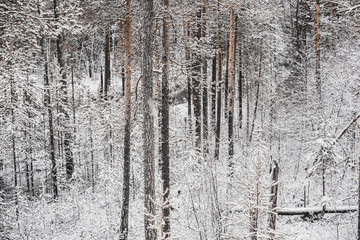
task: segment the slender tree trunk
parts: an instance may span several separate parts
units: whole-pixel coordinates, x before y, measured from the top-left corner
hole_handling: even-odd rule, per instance
[[[88,71],[89,69],[89,77],[92,78],[93,76],[93,64],[92,61],[93,63],[92,59],[93,61],[92,56],[92,42],[89,34],[88,39],[88,55],[89,67]]]
[[[72,94],[72,107],[73,119],[74,135],[74,140],[75,142],[76,132],[76,116],[75,111],[76,113],[75,102],[75,89],[74,74],[74,70],[72,65],[71,70],[71,78]]]
[[[16,143],[15,134],[16,136],[15,130],[16,132],[15,123],[15,111],[14,111],[16,103],[15,102],[15,97],[14,80],[12,74],[10,77],[10,84],[11,104],[11,143],[14,173],[14,181],[15,199],[16,219],[17,223],[19,219],[19,208],[18,193],[19,195],[18,187],[21,186],[21,181],[20,183],[21,178],[18,178],[18,166],[16,148]],[[19,228],[19,224],[18,222],[18,226]]]
[[[228,42],[226,46],[225,61],[225,68],[224,85],[224,114],[225,118],[228,118],[228,104],[229,98],[228,100],[229,90],[229,44]]]
[[[358,121],[359,137],[358,135],[359,139],[359,151],[358,155],[359,153],[358,162],[358,224],[357,235],[358,233],[357,239],[360,240],[360,121]]]
[[[214,132],[215,131],[216,121],[216,63],[217,59],[216,54],[215,55],[212,59],[212,76],[211,95],[211,128]]]
[[[238,36],[239,42],[238,47],[239,51],[238,60],[238,72],[239,70],[238,77],[239,79],[238,84],[239,102],[239,126],[240,130],[242,128],[243,112],[243,81],[242,62],[242,51],[241,38]],[[237,16],[236,18],[236,22],[240,21],[239,20]],[[239,33],[238,31],[238,35],[239,35]]]
[[[163,19],[163,54],[162,61],[163,67],[162,72],[162,93],[161,116],[161,138],[162,140],[161,145],[162,175],[162,222],[163,220],[161,239],[170,239],[170,173],[169,145],[169,89],[168,84],[169,62],[169,33],[168,29],[169,23],[169,0],[164,0],[165,13]]]
[[[208,151],[209,153],[208,146],[208,93],[207,72],[207,60],[205,55],[203,56],[202,57],[202,83],[203,87],[202,90],[203,90],[202,95],[202,99],[203,105],[202,103],[203,124],[203,151],[205,155],[205,159],[207,159]],[[202,37],[205,38],[206,36],[206,10],[207,0],[204,0],[204,6],[202,10],[202,19],[203,17],[202,26]]]
[[[316,88],[318,95],[318,97],[321,105],[322,98],[321,95],[321,85],[320,64],[320,0],[316,0],[316,37],[315,35],[316,40],[316,44],[315,48],[316,54],[316,64],[315,68],[316,78]]]
[[[71,144],[72,138],[70,128],[70,120],[69,113],[65,106],[68,106],[68,85],[66,73],[66,69],[62,46],[63,44],[63,38],[62,34],[59,34],[56,41],[56,45],[58,61],[60,67],[61,83],[61,99],[62,101],[61,112],[64,116],[64,120],[65,124],[64,129],[64,139],[63,141],[65,153],[66,169],[66,180],[70,180],[74,171],[74,162],[72,149]],[[58,0],[54,0],[54,13],[55,19],[59,19],[58,7]]]
[[[255,125],[257,114],[259,98],[260,84],[258,80],[256,83],[256,95],[254,111],[252,123],[251,128],[249,139],[249,142],[253,141],[252,140],[253,134],[254,128],[255,130]]]
[[[278,164],[275,160],[274,165],[275,165],[273,169],[272,170],[272,182],[270,200],[271,207],[269,217],[269,227],[272,232],[270,232],[270,236],[273,240],[275,236],[274,232],[276,228],[276,219],[277,215],[276,211],[277,205],[278,185],[278,179],[279,169]],[[306,200],[307,199],[304,199],[304,203]]]
[[[31,172],[30,176],[31,192],[32,196],[35,196],[35,192],[34,179],[34,174],[33,163],[32,152],[30,152],[30,174]]]
[[[125,94],[125,78],[124,61],[124,51],[123,53],[124,43],[123,26],[123,21],[120,21],[119,26],[119,37],[121,53],[120,55],[121,57],[120,63],[121,71],[122,90],[122,96],[126,95]]]
[[[200,53],[198,53],[198,48],[197,50],[193,51],[192,55],[193,55],[192,67],[193,95],[194,106],[195,128],[195,145],[197,150],[200,151],[201,147],[201,123],[202,125],[201,118],[201,88],[200,84],[201,72],[201,62],[202,64]],[[193,32],[194,36],[199,43],[200,43],[201,33],[201,10],[199,10],[196,14],[196,23],[197,25]]]
[[[48,71],[48,65],[47,48],[44,46],[42,46],[43,51],[44,63],[44,76],[45,98],[45,107],[47,108],[48,114],[49,135],[50,151],[50,158],[52,167],[51,168],[52,183],[53,193],[53,197],[55,200],[58,196],[57,170],[57,168],[55,154],[55,140],[54,133],[53,118],[53,114],[51,100],[51,96],[49,80]],[[45,40],[43,40],[43,45],[45,44]]]
[[[250,101],[249,86],[248,71],[246,71],[246,102],[246,135],[247,139],[249,139],[250,125]]]
[[[27,132],[31,129],[31,124],[25,123],[24,136],[25,141],[27,141],[27,144],[25,150],[25,167],[26,173],[27,193],[31,193],[32,190],[31,185],[31,173],[30,164],[32,156],[32,149],[31,136],[32,135]],[[31,100],[30,96],[26,90],[24,92],[24,104],[26,107],[26,113],[29,121],[31,122],[32,120],[30,109],[29,109],[31,104]],[[27,86],[25,87],[29,88],[29,83],[27,78]]]
[[[27,188],[27,192],[30,193],[31,189],[30,184],[30,177],[29,160],[29,147],[27,147],[25,151],[25,156],[26,154],[25,161],[25,171]],[[27,139],[27,131],[25,128],[24,135],[24,139]]]
[[[263,58],[262,51],[263,51],[262,46],[262,41],[261,39],[260,50],[260,55],[259,66],[258,79],[256,82],[257,86],[256,93],[255,105],[254,110],[254,114],[251,129],[249,140],[250,143],[252,141],[253,131],[254,131],[257,114],[259,98],[260,86],[260,80],[262,76],[262,56]]]
[[[126,0],[126,6],[125,29],[125,125],[124,148],[123,187],[123,197],[121,217],[120,236],[120,240],[128,240],[128,224],[129,206],[130,184],[130,146],[131,124],[131,71],[130,67],[131,47],[131,0]]]
[[[15,130],[16,132],[15,125],[15,110],[14,112],[15,106],[15,96],[14,81],[12,76],[10,76],[10,84],[11,104],[11,137],[12,155],[14,175],[14,185],[15,191],[17,191],[18,183],[18,173],[17,164],[18,166],[17,159],[16,149]]]
[[[95,182],[95,176],[94,159],[93,134],[93,133],[92,114],[90,112],[89,117],[89,124],[88,128],[89,134],[90,148],[90,152],[91,170],[91,183],[92,191],[94,194]],[[88,110],[92,109],[91,108],[90,101],[90,94],[88,91]]]
[[[221,121],[221,105],[222,77],[222,54],[221,33],[221,24],[219,20],[218,27],[218,75],[217,98],[216,123],[216,131],[215,136],[216,134],[215,141],[215,157],[214,155],[215,160],[219,160],[220,139]],[[220,0],[218,0],[218,18],[220,19],[221,15],[220,10]]]
[[[185,54],[187,74],[187,91],[188,111],[188,119],[189,131],[189,135],[193,134],[192,133],[192,88],[191,67],[191,63],[190,65],[191,59],[190,49],[189,44],[190,30],[190,26],[191,25],[187,24],[186,31],[186,37],[187,35],[186,41]]]
[[[143,78],[142,80],[143,102],[143,130],[144,152],[144,204],[145,212],[144,216],[145,236],[145,240],[155,240],[157,235],[155,225],[155,171],[154,148],[154,117],[152,113],[155,106],[153,96],[153,37],[152,32],[153,14],[153,0],[143,0],[144,15],[143,16],[143,45],[142,68],[142,74]]]
[[[334,49],[334,27],[333,23],[334,15],[334,1],[331,1],[330,10],[331,26],[331,48]]]
[[[103,70],[101,65],[100,67],[100,97],[102,98],[104,94],[104,85],[103,74]]]
[[[104,96],[105,100],[107,100],[110,84],[111,73],[110,66],[110,30],[108,26],[105,32],[105,68],[104,87]]]
[[[233,130],[234,109],[235,87],[235,53],[236,49],[235,44],[235,25],[234,12],[234,8],[232,5],[230,12],[230,29],[229,54],[229,81],[230,79],[229,86],[229,112],[228,129],[229,151],[229,166],[230,170],[229,174],[230,178],[233,174],[233,158],[232,160],[234,153]]]
[[[109,157],[111,167],[114,161],[113,148],[113,141],[114,143],[113,136],[113,131],[112,124],[109,124]],[[110,110],[110,114],[109,119],[111,123],[113,122],[112,115],[113,117],[112,112],[112,105],[111,102],[109,106]]]

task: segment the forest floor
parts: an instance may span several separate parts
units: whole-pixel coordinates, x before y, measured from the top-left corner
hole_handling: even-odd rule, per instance
[[[277,229],[289,235],[286,239],[293,240],[345,240],[356,239],[357,233],[357,211],[352,213],[338,214],[325,214],[323,218],[318,220],[309,221],[305,221],[299,216],[278,216]]]

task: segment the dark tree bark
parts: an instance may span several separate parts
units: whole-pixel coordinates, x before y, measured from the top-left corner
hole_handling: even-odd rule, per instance
[[[193,57],[192,66],[193,98],[194,107],[195,127],[195,145],[197,150],[200,151],[201,145],[201,91],[200,87],[201,69],[201,63],[202,63],[200,54],[198,53],[198,49],[194,50],[193,49],[192,55]],[[201,33],[201,10],[199,10],[196,14],[196,25],[197,25],[193,32],[193,34],[197,41],[200,43]]]
[[[14,178],[15,201],[16,222],[19,218],[19,204],[18,193],[19,195],[18,187],[21,186],[21,178],[22,177],[18,178],[18,167],[16,147],[16,141],[15,137],[16,133],[15,122],[15,111],[14,111],[16,104],[14,81],[14,79],[12,75],[10,77],[10,84],[11,104],[11,138],[12,158],[13,162]]]
[[[15,130],[15,110],[14,112],[15,104],[15,97],[14,80],[12,76],[10,78],[10,84],[11,104],[11,137],[12,157],[13,162],[14,178],[14,187],[17,192],[18,182],[18,173],[17,164],[18,166],[17,159],[16,149]]]
[[[45,108],[47,108],[48,116],[49,133],[50,153],[50,158],[52,167],[51,168],[52,183],[53,193],[53,197],[55,200],[58,196],[57,174],[57,168],[55,154],[55,141],[54,134],[53,117],[53,113],[51,101],[51,96],[49,80],[48,71],[48,61],[46,48],[44,45],[46,40],[42,40],[43,44],[42,49],[44,60],[44,72],[45,104]]]
[[[357,231],[358,235],[357,239],[360,240],[360,146],[359,148],[358,165],[358,210],[357,208],[358,212],[358,227]],[[360,132],[360,121],[358,124],[359,134]],[[358,140],[359,142],[359,147],[360,145],[360,137]]]
[[[103,74],[103,70],[101,65],[100,67],[100,96],[102,99],[104,92],[104,85]]]
[[[105,50],[104,48],[105,54],[105,68],[104,87],[104,96],[105,100],[107,100],[110,84],[111,78],[110,59],[110,31],[108,27],[107,30],[105,32]]]
[[[246,71],[246,79],[245,77],[246,83],[246,135],[247,139],[249,139],[250,125],[250,101],[249,86],[248,71]]]
[[[255,128],[255,124],[257,115],[259,99],[260,89],[260,80],[262,76],[262,60],[263,56],[262,51],[263,51],[262,46],[262,41],[261,39],[260,49],[260,53],[259,51],[260,56],[259,63],[259,67],[258,78],[256,82],[256,95],[254,111],[252,124],[249,138],[250,143],[252,141],[253,133],[253,132]]]
[[[89,116],[89,120],[88,133],[89,131],[90,152],[91,176],[91,183],[92,191],[94,194],[95,188],[95,175],[94,158],[94,154],[93,137],[93,126],[92,119],[92,115],[90,112]],[[88,107],[89,111],[91,109],[90,98],[90,94],[88,91]]]
[[[251,128],[249,139],[249,142],[253,141],[252,140],[253,134],[254,128],[255,130],[255,125],[257,114],[258,108],[259,96],[260,88],[260,84],[258,80],[256,83],[256,96],[254,110],[253,118]]]
[[[211,129],[215,131],[216,117],[216,63],[217,59],[216,54],[212,59],[212,75],[211,94]]]
[[[143,80],[142,78],[143,104],[143,130],[144,152],[144,204],[145,212],[144,216],[145,238],[147,240],[154,240],[156,239],[155,218],[155,173],[154,146],[154,117],[152,113],[154,105],[153,92],[153,36],[152,32],[153,14],[153,0],[143,0],[143,42],[142,71]]]
[[[27,142],[25,153],[25,168],[26,174],[25,172],[26,177],[27,189],[28,194],[33,192],[33,185],[32,187],[33,182],[31,178],[33,174],[31,167],[32,161],[32,141],[31,134],[32,133],[28,132],[31,128],[31,124],[29,123],[25,123],[24,134],[24,138]],[[31,105],[31,97],[27,90],[24,90],[24,104],[26,107],[26,114],[30,123],[32,120],[32,115],[30,109],[29,109]],[[29,88],[29,83],[27,78],[27,86],[25,87]]]
[[[233,158],[232,160],[234,153],[233,130],[234,109],[235,87],[235,25],[234,12],[234,8],[232,5],[230,12],[230,31],[229,50],[228,48],[229,56],[229,76],[230,80],[229,85],[229,112],[228,129],[229,151],[229,166],[230,170],[229,174],[230,178],[233,174]]]
[[[276,227],[277,207],[278,187],[278,179],[279,169],[278,164],[275,160],[274,165],[274,166],[272,170],[272,183],[273,181],[271,188],[270,202],[271,206],[269,216],[269,228],[273,231],[270,233],[271,239],[274,239],[275,234],[273,232],[275,231]],[[305,198],[304,201],[305,203]]]
[[[29,165],[30,159],[29,161],[30,153],[29,155],[30,149],[31,148],[27,146],[26,150],[25,151],[25,171],[26,179],[27,191],[29,194],[31,190],[30,181],[30,169]],[[24,131],[24,139],[27,139],[28,136],[27,131],[27,126]]]
[[[229,91],[229,41],[226,45],[225,61],[225,68],[224,85],[224,114],[225,118],[228,118],[228,105],[229,97],[228,99]]]
[[[316,80],[316,88],[318,95],[318,97],[321,105],[322,98],[321,95],[321,85],[320,64],[320,0],[316,0],[316,37],[315,35],[316,43],[315,49],[316,53],[316,64],[315,68]]]
[[[221,101],[222,81],[222,54],[221,33],[221,24],[219,20],[218,26],[218,71],[217,100],[216,120],[215,147],[215,152],[214,156],[215,160],[219,160],[220,139],[221,129]],[[220,19],[220,11],[218,8],[219,19]],[[218,0],[218,4],[220,4],[219,2]]]
[[[241,40],[240,36],[238,36],[239,42],[238,47],[239,51],[238,60],[238,71],[239,71],[238,76],[239,82],[238,80],[238,85],[239,103],[239,126],[240,130],[242,128],[243,112],[243,81],[242,62],[242,49]],[[236,24],[239,20],[238,17],[236,17]],[[239,31],[237,31],[237,35],[239,35]]]
[[[125,87],[125,125],[124,148],[123,187],[123,191],[122,210],[121,215],[120,236],[120,240],[128,240],[128,223],[129,207],[130,185],[130,153],[131,119],[131,71],[130,67],[131,47],[131,0],[126,0],[126,6],[125,29]]]
[[[185,50],[185,54],[187,74],[187,98],[188,106],[187,104],[188,110],[188,120],[187,118],[189,129],[189,136],[192,132],[192,78],[190,72],[191,66],[190,61],[191,63],[191,57],[189,44],[190,30],[190,26],[191,25],[187,24],[186,31],[186,37],[187,35]]]
[[[162,43],[163,47],[163,53],[162,62],[163,66],[162,73],[162,92],[161,115],[161,146],[162,176],[162,204],[163,202],[162,211],[162,218],[163,222],[162,229],[161,239],[170,239],[170,173],[169,145],[169,89],[168,84],[169,62],[169,33],[168,29],[169,25],[169,0],[164,0],[165,13],[163,19],[163,39]]]
[[[202,56],[202,106],[203,124],[202,122],[203,130],[203,151],[205,155],[205,158],[207,158],[208,152],[208,93],[207,72],[207,61],[206,56]],[[204,6],[202,10],[202,15],[203,19],[202,24],[202,37],[205,38],[206,36],[206,10],[207,0],[204,0]]]
[[[65,122],[64,131],[64,138],[63,143],[65,152],[66,172],[66,180],[70,180],[74,171],[74,162],[72,148],[71,144],[72,140],[71,132],[70,127],[70,118],[68,110],[65,106],[68,106],[68,83],[66,73],[66,69],[64,56],[62,47],[63,43],[63,38],[62,34],[59,34],[56,41],[56,46],[58,63],[60,67],[60,71],[61,79],[60,81],[61,85],[61,95],[62,105],[60,109],[61,112],[64,116],[64,124]],[[58,7],[58,0],[54,0],[54,13],[55,19],[59,19]]]
[[[89,69],[88,67],[89,73],[89,77],[92,78],[93,74],[93,62],[92,55],[93,57],[92,52],[92,45],[90,36],[88,36],[88,53]]]

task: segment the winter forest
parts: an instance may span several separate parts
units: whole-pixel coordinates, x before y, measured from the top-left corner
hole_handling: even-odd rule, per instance
[[[360,240],[360,1],[352,0],[0,0],[0,239],[9,240],[25,239],[88,240],[94,239],[139,240],[171,239],[178,240],[280,239],[287,240]]]

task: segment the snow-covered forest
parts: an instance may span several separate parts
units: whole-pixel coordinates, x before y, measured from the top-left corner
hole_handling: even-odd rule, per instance
[[[331,240],[360,239],[360,1],[355,0],[0,0],[0,238],[6,240],[29,239],[95,239],[138,240],[172,239],[185,240],[238,239]]]

